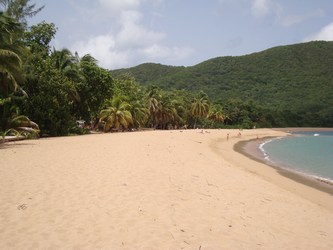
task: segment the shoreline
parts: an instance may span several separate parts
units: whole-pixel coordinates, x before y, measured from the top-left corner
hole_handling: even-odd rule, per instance
[[[290,136],[289,132],[298,131],[304,131],[303,128],[284,128],[280,129],[260,129],[248,130],[251,136],[244,137],[240,138],[234,137],[233,140],[236,140],[232,147],[233,153],[229,152],[229,155],[224,156],[230,163],[258,176],[263,179],[269,182],[293,193],[303,198],[311,201],[319,205],[327,208],[333,211],[333,202],[332,198],[333,194],[333,190],[332,186],[324,182],[321,182],[312,178],[289,171],[270,165],[264,160],[260,150],[257,146],[259,141],[265,138],[275,138],[279,137]],[[251,152],[244,152],[241,146],[250,141],[253,143],[251,148]],[[318,131],[318,128],[304,128],[308,131]],[[320,131],[333,131],[333,128],[324,128]],[[249,159],[244,161],[243,157]],[[267,133],[263,133],[263,131],[267,131]],[[239,161],[235,159],[239,157]]]
[[[259,148],[260,145],[270,139],[277,138],[279,137],[267,137],[258,139],[253,139],[246,141],[240,141],[234,145],[234,150],[257,162],[262,163],[273,169],[282,176],[286,177],[294,181],[299,183],[329,194],[333,196],[333,184],[325,180],[318,177],[304,174],[300,172],[296,172],[273,164],[264,159],[264,155],[262,153]],[[298,131],[304,131],[303,129]],[[330,129],[325,131],[331,131]],[[307,131],[312,131],[311,129]]]
[[[288,133],[293,132],[308,132],[315,131],[313,132],[328,131],[333,131],[333,128],[325,128],[319,127],[321,128],[311,127],[288,127],[284,128],[272,128],[272,130],[286,132]]]

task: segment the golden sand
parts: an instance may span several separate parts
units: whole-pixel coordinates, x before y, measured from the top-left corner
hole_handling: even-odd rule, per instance
[[[297,182],[278,174],[276,170],[234,151],[233,147],[236,142],[267,136],[285,136],[284,132],[266,129],[242,130],[240,138],[237,130],[191,130],[157,131],[103,134],[12,142],[0,145],[0,249],[202,249],[333,249],[333,199],[331,195]]]

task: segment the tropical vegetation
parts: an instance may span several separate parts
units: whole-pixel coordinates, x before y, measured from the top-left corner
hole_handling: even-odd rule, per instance
[[[333,126],[333,72],[332,68],[333,62],[333,41],[316,41],[299,44],[275,47],[264,51],[243,56],[227,57],[217,57],[189,67],[179,67],[150,63],[142,64],[132,68],[115,70],[111,71],[114,77],[125,74],[135,77],[138,82],[144,86],[157,86],[163,89],[175,88],[190,91],[198,91],[203,90],[209,97],[211,101],[222,106],[225,114],[228,118],[224,122],[229,125],[242,124],[245,128],[255,124],[260,126],[271,127],[300,126],[329,127]]]
[[[132,68],[112,71],[100,67],[97,60],[90,55],[80,55],[65,48],[60,50],[51,47],[51,43],[57,32],[56,24],[43,22],[29,26],[28,19],[42,11],[43,6],[39,7],[27,0],[0,0],[0,134],[3,138],[8,135],[19,135],[25,137],[55,136],[86,133],[91,130],[110,131],[130,131],[145,128],[161,129],[180,128],[203,128],[240,127],[244,128],[280,126],[332,126],[333,122],[332,98],[333,94],[333,76],[330,67],[333,63],[333,42],[317,42],[276,48],[244,57],[225,57],[212,59],[192,67],[175,67],[156,64],[145,64]]]

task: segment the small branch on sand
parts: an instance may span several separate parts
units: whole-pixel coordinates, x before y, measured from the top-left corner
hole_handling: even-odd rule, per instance
[[[208,197],[213,197],[211,195],[205,194],[198,192],[197,191],[198,194]]]
[[[217,187],[219,186],[209,183],[206,177],[206,182],[208,186],[213,186],[217,188],[219,188]]]

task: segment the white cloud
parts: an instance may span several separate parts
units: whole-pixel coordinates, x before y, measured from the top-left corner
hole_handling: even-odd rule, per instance
[[[142,4],[146,2],[149,4],[160,4],[165,0],[99,0],[99,3],[104,7],[115,12],[119,12],[129,10],[138,9]]]
[[[333,22],[331,22],[331,23],[322,28],[319,32],[310,36],[303,40],[305,41],[322,40],[329,41],[333,41]]]
[[[176,61],[187,58],[187,57],[191,55],[194,51],[192,48],[188,47],[183,48],[179,47],[170,47],[154,44],[154,45],[147,47],[140,51],[138,52],[141,54],[146,58],[149,60],[157,60],[162,59],[166,60],[170,62],[172,61]]]
[[[321,17],[325,15],[325,13],[322,9],[318,9],[312,12],[302,15],[288,15],[284,16],[280,11],[278,17],[280,22],[282,25],[287,27],[298,24],[313,18]]]
[[[117,44],[120,48],[131,48],[148,46],[162,41],[165,36],[162,32],[158,32],[150,30],[143,26],[134,22],[125,22],[122,27],[120,31],[116,36]]]
[[[102,35],[95,37],[91,38],[86,41],[81,41],[73,45],[73,49],[74,49],[78,52],[81,57],[87,54],[91,55],[99,61],[100,66],[108,68],[120,67],[128,63],[128,53],[121,51],[117,51],[115,48],[115,38],[111,35]]]
[[[257,18],[261,18],[269,14],[271,6],[271,1],[269,0],[253,0],[252,3],[251,10],[253,15]]]
[[[176,62],[187,57],[194,52],[189,48],[171,47],[164,44],[165,39],[167,35],[162,32],[154,30],[144,25],[143,20],[143,14],[140,10],[142,4],[159,4],[164,0],[99,0],[101,7],[106,18],[103,23],[108,23],[108,28],[103,30],[98,36],[81,39],[79,42],[73,44],[73,48],[82,56],[86,54],[90,54],[97,59],[102,67],[110,69],[133,66],[137,64],[153,60],[170,61]],[[107,14],[111,11],[111,15]]]
[[[115,12],[126,10],[135,9],[139,7],[142,1],[143,0],[99,0],[100,4],[104,7]]]
[[[139,43],[126,43],[121,39],[110,34],[108,35],[103,35],[91,38],[86,41],[79,42],[73,45],[73,50],[77,50],[80,56],[87,54],[90,54],[99,61],[99,65],[105,68],[112,69],[134,66],[140,63],[151,61],[162,60],[165,62],[175,62],[187,58],[194,52],[192,48],[188,47],[169,47],[158,43],[160,38],[156,39],[157,43],[152,43],[154,42],[149,40],[144,40],[147,36],[144,31],[143,33],[138,33]]]

